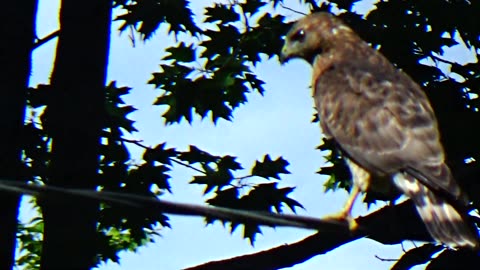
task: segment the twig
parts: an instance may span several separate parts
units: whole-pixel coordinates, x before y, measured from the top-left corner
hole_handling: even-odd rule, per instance
[[[203,174],[207,174],[206,172],[197,168],[193,167],[193,166],[178,160],[173,158],[169,158],[169,160],[171,160],[173,162],[186,167]]]
[[[32,46],[32,50],[33,50],[37,48],[46,43],[54,38],[58,37],[60,30],[56,30],[42,39],[38,39]]]
[[[304,13],[293,9],[284,5],[283,3],[280,3],[280,6],[285,9],[293,12],[299,14],[307,16],[305,15],[308,15]]]
[[[381,261],[388,262],[395,262],[399,260],[397,259],[390,259],[382,258],[377,255],[374,255],[375,258]]]
[[[169,157],[168,159],[173,162],[183,166],[191,169],[198,172],[203,174],[207,174],[206,172],[186,163],[185,163],[174,158]],[[124,142],[131,143],[138,146],[142,148],[151,150],[152,148],[141,143],[143,141],[139,140],[134,140],[122,138],[119,139]]]
[[[130,28],[130,31],[129,38],[132,44],[132,47],[135,48],[136,44],[135,34],[135,30],[133,25],[130,25],[129,30]]]
[[[130,139],[120,138],[120,141],[129,143],[134,144],[142,148],[147,149],[151,149],[151,148],[147,146],[142,144],[143,140],[136,140]]]
[[[456,65],[457,63],[446,60],[440,57],[436,56],[432,53],[430,53],[429,56],[435,60],[436,60],[440,62],[446,63],[452,65]]]
[[[244,175],[246,176],[236,177],[235,176],[234,180],[243,180],[249,178],[254,177],[254,175]]]

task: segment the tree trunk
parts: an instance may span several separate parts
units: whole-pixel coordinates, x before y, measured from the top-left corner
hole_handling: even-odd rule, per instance
[[[77,1],[63,0],[61,4],[60,17],[61,30],[59,36],[55,62],[51,80],[53,92],[51,103],[47,106],[45,128],[52,138],[52,156],[48,184],[72,188],[94,189],[97,184],[100,138],[104,116],[104,94],[108,57],[112,6],[112,0],[84,0],[80,5]],[[45,225],[41,269],[89,269],[95,265],[96,246],[95,248],[98,203],[90,201],[68,200],[46,196],[42,202],[43,213]]]
[[[2,1],[2,24],[0,28],[0,35],[2,39],[0,47],[0,57],[3,68],[0,74],[0,125],[2,129],[0,133],[0,179],[16,180],[20,181],[24,180],[21,158],[22,138],[21,134],[25,116],[26,94],[31,68],[31,51],[34,39],[35,18],[37,7],[37,0],[29,0],[25,1]],[[20,199],[19,195],[8,193],[0,193],[0,269],[12,269],[15,261],[15,256],[17,224],[17,218]]]

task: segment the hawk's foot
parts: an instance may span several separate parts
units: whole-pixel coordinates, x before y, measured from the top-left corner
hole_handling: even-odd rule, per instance
[[[351,215],[349,212],[343,211],[338,213],[330,215],[329,215],[323,218],[323,219],[336,221],[344,223],[344,222],[348,223],[348,227],[350,231],[355,231],[358,229],[359,225]]]

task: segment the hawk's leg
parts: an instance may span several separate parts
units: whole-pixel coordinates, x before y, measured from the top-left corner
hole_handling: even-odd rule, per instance
[[[327,216],[326,219],[332,219],[337,220],[344,221],[348,222],[349,230],[354,231],[358,228],[358,224],[357,223],[354,219],[351,214],[352,209],[356,199],[360,193],[360,190],[357,185],[354,184],[350,192],[350,195],[341,211],[335,214]]]
[[[346,162],[350,169],[353,179],[353,183],[349,198],[348,198],[342,211],[336,214],[327,217],[328,219],[332,219],[344,221],[347,221],[350,230],[353,231],[357,229],[358,225],[352,216],[351,213],[353,207],[356,199],[362,190],[364,192],[367,190],[370,183],[370,174],[365,170],[349,159],[345,158]]]

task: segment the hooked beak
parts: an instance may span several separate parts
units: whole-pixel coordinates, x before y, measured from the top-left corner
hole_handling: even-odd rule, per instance
[[[288,48],[285,43],[285,45],[282,48],[281,52],[279,56],[280,63],[283,65],[284,64],[290,60],[292,58],[289,52]]]

